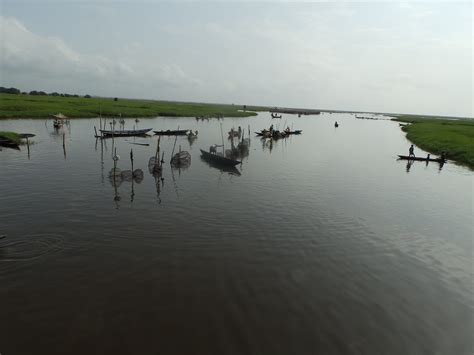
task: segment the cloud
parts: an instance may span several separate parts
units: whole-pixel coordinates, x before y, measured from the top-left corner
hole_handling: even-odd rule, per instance
[[[13,17],[0,17],[0,74],[3,86],[15,86],[23,90],[35,89],[112,96],[207,102],[232,102],[246,104],[458,115],[472,115],[472,19],[463,6],[424,3],[392,4],[372,2],[348,3],[251,3],[245,5],[234,3],[219,7],[216,3],[148,6],[100,4],[99,9],[71,5],[60,7],[63,21],[79,24],[73,28],[61,28],[63,38],[35,34]],[[25,21],[46,33],[57,33],[59,27],[23,17]]]
[[[182,85],[194,85],[199,82],[189,77],[176,63],[161,63],[156,57],[151,59],[144,56],[140,57],[140,44],[134,43],[124,46],[123,56],[115,58],[101,55],[89,55],[81,53],[68,46],[61,38],[41,36],[33,33],[15,18],[0,16],[0,71],[3,84],[20,86],[24,90],[30,90],[67,91],[73,93],[88,93],[108,95],[127,95],[127,89],[143,98],[143,92],[132,87],[139,85],[141,87],[178,87]]]

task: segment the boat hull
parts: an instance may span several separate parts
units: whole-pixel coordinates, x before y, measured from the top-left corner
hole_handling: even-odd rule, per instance
[[[201,153],[201,157],[207,161],[220,165],[225,166],[235,166],[242,163],[239,161],[231,159],[215,154],[210,153],[201,149],[200,148]]]
[[[101,133],[103,137],[121,137],[132,136],[136,136],[147,135],[145,134],[152,130],[152,128],[148,129],[136,130],[120,130],[116,131],[104,130],[100,130]]]
[[[154,134],[157,135],[188,135],[186,134],[190,131],[188,130],[168,130],[164,131],[154,131]]]
[[[445,163],[447,161],[440,158],[429,158],[429,159],[421,157],[413,157],[401,155],[398,155],[398,156],[400,160],[404,160],[423,161],[428,161],[441,163]]]
[[[20,148],[18,144],[13,141],[6,139],[0,139],[0,146],[13,149],[20,150]]]

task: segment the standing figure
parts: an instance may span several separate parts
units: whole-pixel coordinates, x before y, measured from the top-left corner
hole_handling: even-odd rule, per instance
[[[409,157],[415,157],[414,150],[414,145],[412,144],[409,149]]]

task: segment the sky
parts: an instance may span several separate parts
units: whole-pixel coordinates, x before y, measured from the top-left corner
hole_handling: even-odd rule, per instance
[[[473,6],[471,2],[446,1],[442,2],[346,1],[309,2],[253,1],[188,2],[136,1],[0,0],[0,86],[18,88],[23,91],[37,90],[116,97],[326,109],[473,117]]]

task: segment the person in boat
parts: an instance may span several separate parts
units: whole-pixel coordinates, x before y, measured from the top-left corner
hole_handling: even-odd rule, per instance
[[[291,132],[291,130],[289,126],[287,126],[287,129],[286,127],[285,132],[287,132],[287,133]]]
[[[430,155],[428,152],[426,159],[428,161],[430,159]]]
[[[409,157],[415,157],[414,150],[414,145],[412,144],[409,149]]]
[[[273,124],[272,124],[269,129],[269,131],[272,135],[273,133]]]
[[[336,129],[339,125],[337,121],[336,120],[335,124]]]
[[[211,145],[209,149],[209,152],[215,154],[217,153],[217,145],[213,144],[215,145]]]
[[[443,151],[441,153],[440,159],[443,161],[445,161],[447,157],[446,158],[446,153],[447,152]]]

